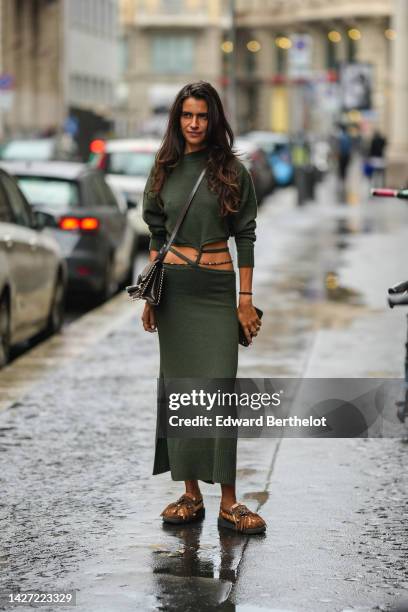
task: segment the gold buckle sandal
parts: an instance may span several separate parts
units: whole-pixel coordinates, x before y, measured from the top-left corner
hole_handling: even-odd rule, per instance
[[[198,498],[194,498],[184,493],[177,501],[169,504],[161,513],[164,522],[175,524],[182,524],[199,520],[204,518],[205,514],[205,510],[202,497]]]
[[[266,529],[266,522],[256,513],[251,511],[243,503],[234,503],[229,510],[226,510],[221,507],[218,519],[218,526],[229,529],[244,534],[256,534],[263,533]]]

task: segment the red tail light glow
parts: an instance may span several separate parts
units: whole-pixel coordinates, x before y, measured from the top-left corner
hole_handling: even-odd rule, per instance
[[[105,141],[101,139],[96,139],[90,142],[90,149],[91,153],[98,154],[104,153],[105,151]]]
[[[73,231],[77,230],[88,231],[94,231],[98,229],[100,224],[99,220],[94,217],[84,217],[82,218],[70,216],[66,216],[59,219],[59,228],[63,230]]]
[[[91,217],[86,217],[80,220],[80,226],[82,230],[94,230],[98,229],[99,225],[99,221],[97,218]]]
[[[79,219],[75,217],[64,217],[59,220],[59,228],[63,230],[77,230],[80,228]]]

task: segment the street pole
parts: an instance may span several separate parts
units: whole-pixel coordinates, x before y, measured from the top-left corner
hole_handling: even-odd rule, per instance
[[[229,100],[230,120],[232,128],[235,134],[237,127],[237,88],[236,71],[237,67],[236,24],[236,19],[235,0],[229,0],[229,8],[231,29],[230,30],[230,39],[232,43],[232,51],[230,54],[230,60],[229,67],[230,65],[229,84]]]

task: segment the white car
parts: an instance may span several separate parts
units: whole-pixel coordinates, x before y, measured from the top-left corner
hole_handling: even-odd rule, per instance
[[[158,139],[137,138],[133,139],[122,139],[106,141],[103,151],[97,154],[91,163],[105,172],[107,182],[115,189],[121,191],[127,201],[129,209],[129,218],[139,237],[146,243],[149,237],[149,229],[142,217],[142,198],[149,172],[154,164],[155,156],[162,142]]]
[[[0,170],[0,368],[7,363],[11,347],[16,343],[24,341],[41,332],[50,334],[59,330],[63,324],[65,298],[67,281],[67,268],[57,243],[43,228],[46,222],[46,214],[42,212],[34,213],[17,185],[16,180],[3,170]]]

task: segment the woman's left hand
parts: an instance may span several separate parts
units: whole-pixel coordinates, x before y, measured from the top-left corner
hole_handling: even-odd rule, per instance
[[[259,330],[262,324],[261,320],[258,315],[254,307],[251,302],[247,303],[241,303],[241,301],[237,309],[238,318],[243,328],[246,337],[248,342],[252,345],[252,337],[256,337]]]

